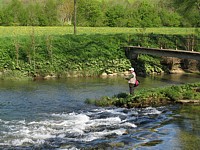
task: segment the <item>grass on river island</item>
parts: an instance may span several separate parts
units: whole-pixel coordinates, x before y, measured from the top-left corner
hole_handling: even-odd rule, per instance
[[[118,95],[114,95],[113,97],[104,96],[99,99],[86,99],[86,103],[90,104],[94,104],[98,106],[110,106],[125,107],[129,108],[136,107],[146,107],[153,106],[151,107],[162,106],[168,104],[176,103],[180,100],[197,100],[197,102],[200,102],[200,82],[198,83],[193,83],[181,85],[175,85],[162,88],[157,88],[147,89],[136,91],[134,96],[131,95],[126,93],[119,93]]]

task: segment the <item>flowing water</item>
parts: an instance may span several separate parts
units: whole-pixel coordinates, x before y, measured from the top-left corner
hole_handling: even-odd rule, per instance
[[[198,106],[175,106],[165,106],[157,108],[151,108],[139,109],[133,108],[131,109],[111,107],[107,108],[96,107],[92,105],[85,104],[84,101],[88,98],[98,98],[104,96],[111,96],[123,92],[128,92],[128,86],[125,80],[121,77],[104,79],[96,78],[72,78],[63,80],[29,81],[0,81],[0,149],[17,149],[21,150],[38,149],[57,149],[55,150],[69,149],[73,150],[80,149],[136,149],[140,150],[159,149],[198,149],[200,146],[200,116],[198,113]],[[172,84],[177,84],[190,83],[200,81],[200,76],[196,75],[166,75],[164,76],[157,76],[144,78],[139,77],[141,84],[136,90],[143,88],[151,88],[171,85]],[[197,111],[190,111],[191,109]]]

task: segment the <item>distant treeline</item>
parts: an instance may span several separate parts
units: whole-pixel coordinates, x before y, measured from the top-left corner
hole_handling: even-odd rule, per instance
[[[197,0],[131,0],[76,0],[77,12],[77,26],[104,27],[108,26],[111,27],[177,27],[200,27],[200,2]],[[10,26],[14,25],[21,26],[50,26],[69,25],[73,25],[74,4],[74,0],[0,0],[0,26]]]

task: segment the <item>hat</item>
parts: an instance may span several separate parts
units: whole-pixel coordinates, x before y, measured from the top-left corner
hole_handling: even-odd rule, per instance
[[[131,68],[128,70],[133,71],[134,71],[134,68]]]

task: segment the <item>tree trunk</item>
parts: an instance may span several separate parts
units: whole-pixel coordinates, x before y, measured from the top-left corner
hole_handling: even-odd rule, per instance
[[[76,25],[76,6],[77,8],[76,4],[76,0],[74,0],[74,32],[75,36],[77,32]]]

